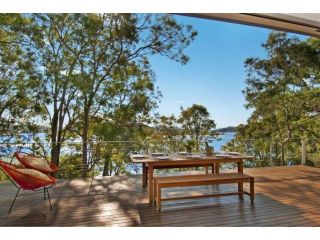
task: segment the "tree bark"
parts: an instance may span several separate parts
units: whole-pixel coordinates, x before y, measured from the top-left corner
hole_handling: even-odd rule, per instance
[[[89,122],[89,111],[87,107],[85,107],[84,110],[84,121],[82,137],[82,161],[83,177],[87,177],[88,165],[88,140]]]
[[[101,175],[105,176],[109,176],[110,174],[110,165],[109,167],[110,162],[109,160],[110,156],[106,156],[106,158],[104,162],[103,174]]]
[[[63,125],[64,123],[65,115],[63,107],[63,103],[60,103],[60,107],[58,109],[54,106],[54,113],[51,126],[51,148],[51,160],[54,164],[58,166],[59,165],[60,149],[61,151],[62,139]]]
[[[284,166],[284,154],[285,156],[284,151],[284,143],[286,142],[281,142],[281,165]]]
[[[199,150],[199,138],[197,134],[196,136],[196,151],[198,154]]]
[[[54,164],[58,166],[59,164],[59,158],[60,148],[58,145],[57,134],[58,136],[58,115],[57,102],[58,101],[54,100],[54,111],[51,124],[51,160]]]

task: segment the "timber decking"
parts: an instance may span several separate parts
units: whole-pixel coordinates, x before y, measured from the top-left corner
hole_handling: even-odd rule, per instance
[[[18,198],[11,214],[7,213],[11,201],[15,193],[15,189],[8,183],[0,183],[0,226],[320,226],[320,169],[303,166],[295,166],[293,167],[282,167],[245,169],[244,172],[255,177],[255,200],[253,205],[248,198],[241,199],[237,196],[232,196],[213,198],[188,200],[176,202],[172,201],[163,203],[162,212],[157,212],[155,206],[148,203],[146,190],[141,187],[141,176],[127,177],[129,176],[95,178],[92,189],[89,194],[90,180],[77,179],[69,180],[60,180],[51,191],[53,210],[49,210],[48,202],[43,200],[43,195],[39,194]],[[210,193],[234,190],[237,188],[236,184],[196,187],[175,188],[163,190],[163,196],[169,197],[185,195],[197,195],[203,193]]]

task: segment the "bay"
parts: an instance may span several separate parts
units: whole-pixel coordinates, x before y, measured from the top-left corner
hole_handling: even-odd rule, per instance
[[[215,147],[214,148],[214,150],[220,152],[218,151],[222,151],[222,146],[224,145],[233,139],[236,133],[234,132],[223,132],[225,133],[220,133],[220,136],[216,139],[212,139],[214,138],[209,139],[209,146]]]

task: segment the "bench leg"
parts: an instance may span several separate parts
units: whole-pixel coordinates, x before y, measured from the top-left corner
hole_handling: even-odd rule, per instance
[[[254,200],[254,178],[251,178],[250,185],[250,197],[252,203]]]
[[[239,196],[240,197],[242,198],[243,196],[243,182],[240,183],[239,181],[238,186],[238,192],[240,193]]]
[[[208,170],[208,166],[205,166],[205,171],[207,175],[209,171]]]
[[[156,204],[156,199],[157,193],[156,188],[157,190],[156,186],[157,188],[156,184],[157,185],[155,180],[153,180],[153,204]]]
[[[148,186],[149,184],[148,188],[149,202],[152,203],[153,201],[153,176],[154,170],[153,166],[148,166]]]
[[[158,184],[157,186],[157,194],[156,192],[157,198],[156,202],[157,206],[157,211],[161,211],[161,188]]]

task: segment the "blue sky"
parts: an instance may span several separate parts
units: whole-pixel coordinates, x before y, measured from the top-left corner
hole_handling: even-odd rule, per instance
[[[198,31],[198,35],[196,39],[185,51],[191,59],[188,64],[183,66],[164,57],[158,56],[152,57],[150,62],[156,75],[156,84],[162,92],[163,96],[158,110],[160,114],[168,115],[172,114],[179,115],[181,105],[185,108],[190,106],[194,103],[206,106],[212,118],[216,121],[217,127],[235,126],[241,123],[245,123],[252,111],[244,109],[245,99],[241,91],[245,88],[245,82],[246,74],[244,66],[245,59],[249,57],[264,57],[266,54],[261,45],[267,38],[271,30],[268,29],[223,22],[180,16],[174,16],[179,23],[190,24]]]

